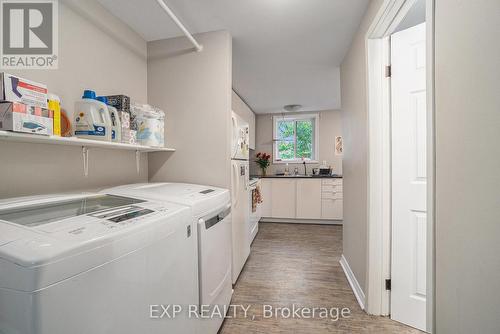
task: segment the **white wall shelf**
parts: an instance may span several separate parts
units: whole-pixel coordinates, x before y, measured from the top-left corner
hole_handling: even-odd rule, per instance
[[[95,140],[91,140],[74,137],[69,137],[49,136],[19,133],[0,130],[0,140],[5,141],[40,144],[60,145],[75,146],[91,148],[113,149],[134,151],[147,153],[148,152],[173,152],[176,150],[172,148],[165,148],[144,146],[121,143],[99,141]]]
[[[138,174],[140,173],[140,159],[141,153],[156,152],[173,152],[176,150],[172,148],[164,148],[145,146],[120,143],[91,140],[74,137],[68,137],[50,136],[21,133],[0,130],[0,141],[4,141],[24,143],[40,144],[59,145],[74,146],[82,148],[83,175],[87,178],[89,171],[89,152],[90,148],[94,148],[118,150],[126,150],[135,152],[136,169]]]

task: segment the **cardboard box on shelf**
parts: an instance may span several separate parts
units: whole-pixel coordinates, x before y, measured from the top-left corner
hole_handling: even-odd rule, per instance
[[[0,75],[0,100],[8,102],[17,102],[46,109],[47,107],[47,86],[36,82],[3,72]]]
[[[53,119],[49,117],[49,111],[40,107],[28,106],[24,104],[16,102],[2,102],[0,105],[0,130],[4,130],[27,133],[42,135],[53,135]]]

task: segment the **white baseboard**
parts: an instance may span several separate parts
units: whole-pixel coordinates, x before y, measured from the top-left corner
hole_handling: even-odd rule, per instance
[[[342,255],[341,258],[340,263],[356,298],[361,308],[361,309],[365,310],[365,295],[360,285],[350,267],[344,255]]]
[[[307,224],[311,224],[332,225],[343,225],[343,221],[341,220],[335,220],[313,219],[294,219],[274,218],[262,217],[260,221],[262,223],[278,223]]]

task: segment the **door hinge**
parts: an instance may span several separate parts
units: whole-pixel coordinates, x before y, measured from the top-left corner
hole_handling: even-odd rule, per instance
[[[387,290],[391,290],[391,279],[386,279],[385,282],[385,289]]]
[[[393,66],[389,65],[385,67],[385,76],[386,78],[390,78],[392,75],[392,67]]]

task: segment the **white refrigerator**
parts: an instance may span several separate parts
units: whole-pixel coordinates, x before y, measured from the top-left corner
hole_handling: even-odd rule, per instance
[[[251,240],[248,232],[250,224],[249,209],[249,154],[249,124],[236,114],[232,112],[231,167],[231,186],[232,208],[232,278],[233,284],[235,284],[241,272],[250,253],[250,248]]]

